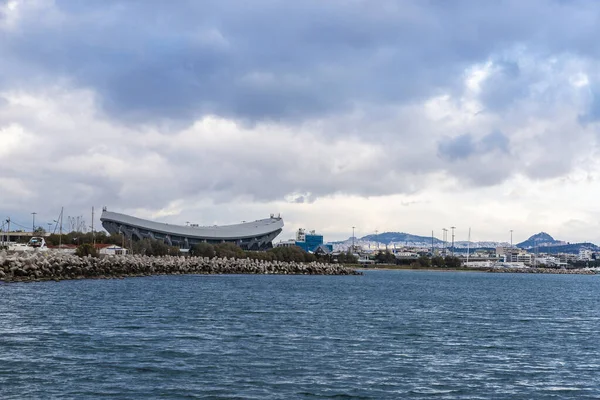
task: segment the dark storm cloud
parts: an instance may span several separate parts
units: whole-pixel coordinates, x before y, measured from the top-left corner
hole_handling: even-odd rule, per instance
[[[402,103],[420,99],[443,90],[458,90],[465,66],[484,60],[494,52],[518,43],[541,49],[593,51],[583,45],[599,32],[586,13],[594,2],[508,1],[482,4],[475,1],[436,1],[372,2],[311,1],[295,2],[262,0],[249,3],[220,1],[125,1],[93,2],[58,1],[54,11],[27,6],[17,28],[0,37],[0,50],[4,56],[0,85],[24,87],[64,79],[73,85],[94,88],[106,113],[125,121],[140,123],[161,119],[189,121],[209,113],[248,121],[273,120],[299,120],[307,117],[327,115],[349,109],[361,103]],[[493,82],[486,101],[492,105],[503,104],[520,91]],[[508,62],[503,66],[502,81],[515,81],[519,75],[518,66]],[[570,27],[570,34],[559,35],[560,26]]]

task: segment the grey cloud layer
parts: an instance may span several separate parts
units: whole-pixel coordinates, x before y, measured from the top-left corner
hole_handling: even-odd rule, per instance
[[[264,202],[283,199],[300,203],[336,193],[367,196],[414,192],[425,189],[434,175],[466,185],[483,186],[497,185],[517,173],[539,180],[568,173],[587,150],[595,148],[594,124],[600,117],[596,91],[572,84],[573,76],[583,72],[594,89],[599,83],[596,39],[600,29],[593,16],[600,12],[598,2],[524,1],[481,2],[477,1],[256,1],[248,3],[228,1],[93,1],[19,2],[16,15],[0,15],[0,134],[17,123],[36,145],[0,155],[6,182],[0,182],[15,208],[21,201],[40,202],[39,193],[50,194],[57,207],[67,193],[75,204],[121,204],[125,207],[159,209],[177,199]],[[193,128],[195,123],[209,116],[236,121],[238,125],[221,134]],[[477,66],[486,76],[476,89],[466,87],[467,72]],[[16,103],[19,92],[45,99],[42,105]],[[31,154],[35,154],[41,168],[29,174]],[[29,199],[15,186],[20,180],[33,193]],[[450,98],[430,107],[430,99]]]
[[[137,1],[86,2],[59,1],[53,9],[25,5],[19,28],[0,39],[0,48],[6,57],[0,64],[4,72],[3,86],[49,83],[61,76],[77,86],[91,87],[98,92],[103,109],[114,117],[139,123],[160,118],[190,121],[208,113],[250,121],[292,119],[327,115],[356,107],[363,103],[411,102],[443,90],[458,89],[464,68],[516,43],[541,51],[573,51],[588,54],[598,46],[583,46],[600,33],[587,12],[596,9],[593,2],[521,1],[494,2],[485,5],[472,1],[451,2],[391,1],[372,2],[310,1],[303,2],[259,1],[246,4],[228,1],[180,1],[176,3]],[[491,90],[490,104],[503,103],[526,88],[519,80],[519,67],[507,61],[503,67],[502,85]],[[570,29],[565,36],[561,27]]]

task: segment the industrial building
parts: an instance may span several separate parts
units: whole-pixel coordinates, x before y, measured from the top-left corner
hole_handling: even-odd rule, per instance
[[[333,249],[331,245],[323,245],[323,235],[318,234],[313,230],[308,233],[303,229],[300,229],[297,231],[295,245],[303,249],[304,251],[314,253],[319,247],[326,248],[330,253]]]

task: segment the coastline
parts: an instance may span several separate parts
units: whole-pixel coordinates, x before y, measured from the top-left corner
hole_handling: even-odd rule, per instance
[[[276,261],[263,261],[249,259],[170,256],[151,256],[129,255],[97,257],[82,257],[57,253],[11,254],[0,252],[0,281],[8,282],[21,282],[84,279],[104,279],[158,275],[209,274],[252,274],[275,275],[362,275],[362,272],[341,265],[316,262],[307,263]]]
[[[547,268],[492,268],[488,267],[480,268],[468,268],[466,267],[456,268],[415,267],[406,265],[383,265],[375,267],[369,267],[353,265],[347,265],[347,267],[362,271],[391,271],[395,270],[412,271],[454,272],[475,272],[498,273],[509,273],[532,274],[547,274],[570,275],[600,275],[597,272],[585,269],[569,269]]]

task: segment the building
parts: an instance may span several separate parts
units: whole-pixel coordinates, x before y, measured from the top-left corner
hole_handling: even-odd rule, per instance
[[[323,245],[323,236],[318,234],[313,230],[308,233],[303,229],[301,227],[297,232],[295,245],[303,249],[304,251],[314,253],[319,247]],[[334,250],[332,245],[324,245],[328,248],[330,252]]]
[[[577,261],[589,261],[593,260],[593,251],[588,249],[582,248],[579,251],[577,258]]]
[[[512,247],[497,247],[496,250],[497,257],[501,259],[505,263],[522,263],[526,265],[532,265],[534,260],[533,255],[524,250],[518,248]]]
[[[123,234],[128,238],[134,240],[141,240],[146,238],[164,241],[167,245],[177,246],[183,249],[188,249],[195,244],[203,242],[212,244],[225,243],[233,243],[246,250],[259,250],[271,248],[273,239],[281,232],[284,225],[281,217],[272,215],[268,218],[239,224],[218,226],[199,226],[195,225],[187,226],[155,222],[120,213],[110,212],[104,208],[100,219],[104,228],[111,234]]]
[[[295,247],[296,245],[296,241],[292,239],[290,239],[288,240],[279,242],[274,244],[274,247]]]
[[[128,249],[124,248],[120,246],[109,244],[95,244],[95,247],[99,255],[125,255],[129,253]]]

